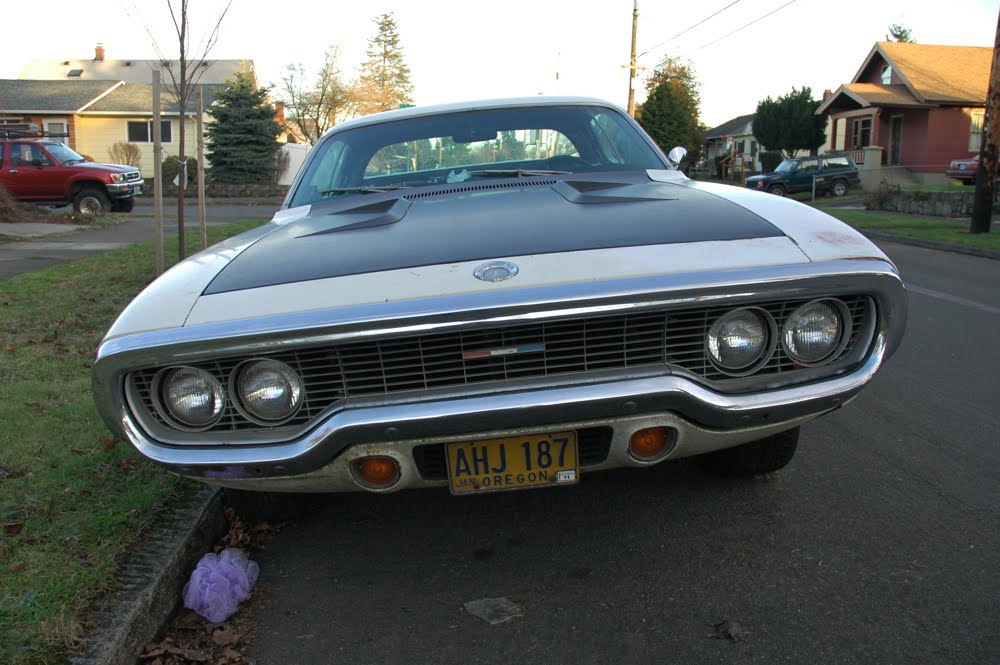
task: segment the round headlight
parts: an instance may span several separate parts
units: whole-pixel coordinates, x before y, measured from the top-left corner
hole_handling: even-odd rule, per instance
[[[709,357],[716,366],[726,372],[739,372],[750,369],[765,357],[773,347],[771,343],[771,334],[772,324],[770,316],[762,310],[751,308],[745,308],[732,311],[719,318],[710,326],[707,336],[707,346]]]
[[[304,400],[304,387],[301,379],[295,371],[285,363],[271,359],[257,359],[245,363],[238,369],[236,377],[236,393],[242,406],[250,416],[264,422],[275,423],[288,419],[296,413]]]
[[[828,358],[839,348],[843,338],[844,324],[846,313],[836,300],[818,300],[806,304],[796,309],[783,324],[782,343],[787,354],[795,361],[801,364],[808,365],[819,363]]]
[[[192,428],[205,428],[210,426],[220,418],[224,408],[226,399],[224,386],[216,377],[204,370],[192,367],[176,367],[166,371],[163,376],[160,391],[162,404],[168,414],[181,425]]]

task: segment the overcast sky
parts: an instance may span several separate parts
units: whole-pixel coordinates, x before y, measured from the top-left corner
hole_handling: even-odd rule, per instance
[[[627,75],[633,0],[368,0],[364,2],[292,3],[233,0],[211,57],[254,59],[260,82],[280,85],[287,64],[300,62],[314,72],[327,45],[340,44],[343,72],[353,78],[375,27],[372,18],[383,12],[394,12],[418,104],[545,93],[597,96],[625,106],[627,99]],[[794,87],[810,86],[816,96],[850,80],[875,42],[884,39],[890,23],[904,23],[920,43],[993,46],[1000,0],[735,0],[639,0],[638,63],[651,69],[668,53],[691,61],[701,85],[701,121],[711,127],[754,110],[760,98],[783,95]],[[46,19],[3,32],[0,78],[16,78],[28,58],[90,58],[98,41],[104,44],[108,58],[136,59],[156,58],[147,27],[167,57],[176,57],[177,46],[165,0],[103,0],[99,10],[83,10],[79,0],[48,0],[43,7]],[[195,44],[210,28],[222,8],[221,0],[195,0],[191,24]],[[645,97],[641,79],[637,85],[637,101]]]

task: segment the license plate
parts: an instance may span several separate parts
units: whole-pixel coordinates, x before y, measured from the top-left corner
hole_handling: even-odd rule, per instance
[[[566,431],[524,436],[447,444],[446,448],[451,492],[457,494],[493,492],[576,483],[579,478],[576,431]]]
[[[132,193],[136,195],[141,195],[143,192],[143,187],[141,186],[134,186],[130,189],[132,189]]]

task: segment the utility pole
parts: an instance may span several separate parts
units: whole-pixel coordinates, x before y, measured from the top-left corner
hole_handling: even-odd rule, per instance
[[[996,181],[1000,167],[1000,154],[998,154],[998,142],[1000,142],[1000,14],[998,20],[988,93],[979,163],[977,171],[973,211],[970,227],[970,233],[988,233],[990,228]]]
[[[155,68],[152,72],[153,111],[152,135],[153,143],[153,175],[154,185],[153,189],[154,203],[154,231],[156,271],[157,276],[163,273],[165,268],[163,228],[162,163],[161,110],[161,71]]]
[[[636,73],[636,43],[638,16],[638,0],[634,0],[631,37],[631,53],[629,69],[629,82],[627,112],[631,117],[635,118],[634,81]]]

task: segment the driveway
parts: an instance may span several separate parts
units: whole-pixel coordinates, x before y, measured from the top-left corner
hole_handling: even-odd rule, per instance
[[[129,245],[154,240],[154,226],[152,200],[140,199],[132,213],[119,216],[123,223],[112,226],[98,228],[69,226],[60,224],[27,226],[0,224],[0,235],[10,239],[0,242],[0,278],[41,269],[59,263]],[[280,206],[278,201],[228,200],[215,199],[206,206],[206,224],[211,227],[242,219],[269,220]],[[176,202],[168,202],[164,207],[164,234],[177,234]],[[198,234],[198,212],[196,204],[185,206],[185,231],[189,234]],[[17,230],[23,238],[10,238]],[[66,208],[54,212],[68,212]]]

